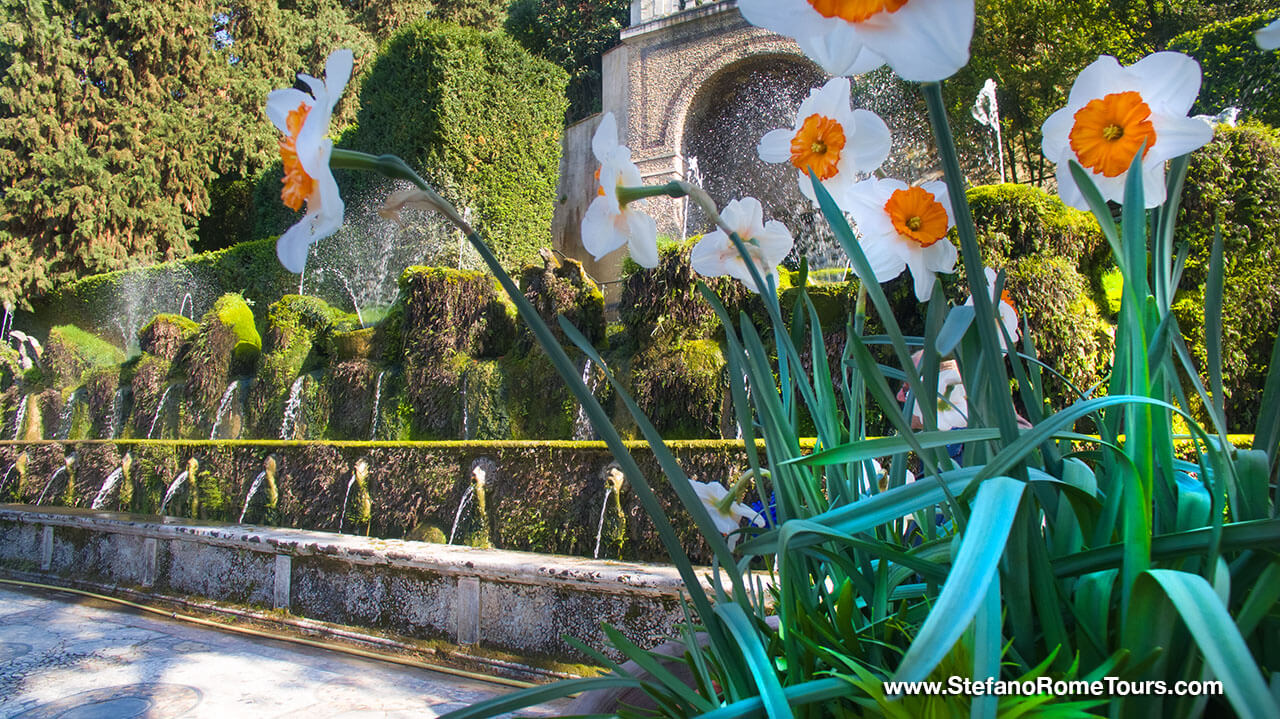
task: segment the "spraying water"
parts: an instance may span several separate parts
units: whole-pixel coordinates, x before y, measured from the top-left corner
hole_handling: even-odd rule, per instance
[[[579,404],[572,437],[575,441],[586,441],[595,438],[594,431],[584,405]],[[600,379],[592,373],[593,367],[591,360],[587,359],[584,364],[581,378],[584,385],[587,385],[594,395]]]
[[[19,401],[15,420],[14,441],[17,441],[21,439],[22,430],[24,429],[29,398],[25,396],[21,396]]]
[[[998,159],[998,167],[1001,184],[1006,181],[1004,161],[1002,146],[1002,132],[996,92],[997,86],[995,80],[988,78],[977,96],[971,114],[980,125],[991,128],[995,136],[995,149],[994,153]],[[997,162],[991,157],[992,153],[990,148],[986,148],[988,163],[997,166]]]
[[[291,388],[289,397],[283,414],[280,435],[280,439],[284,440],[293,439],[297,417],[302,407],[302,391],[306,375],[301,375],[296,379]]]
[[[68,439],[71,432],[75,406],[79,400],[81,395],[81,389],[77,389],[69,396],[60,413],[58,426],[55,435],[55,439],[64,440]]]
[[[160,399],[157,404],[154,416],[146,437],[148,439],[152,439],[157,425],[171,391],[177,386],[177,382],[167,386]]]
[[[11,302],[5,301],[3,305],[4,313],[3,320],[0,324],[0,342],[4,342],[8,341],[9,333],[12,327],[14,307]]]
[[[124,399],[126,388],[122,386],[118,388],[113,397],[110,412],[110,422],[107,429],[106,435],[106,439],[113,439],[117,438],[120,426],[122,425],[124,418]]]
[[[267,473],[264,471],[258,474],[252,482],[244,503],[238,522],[243,524],[252,499],[261,487]]]
[[[467,393],[467,376],[464,374],[462,378],[461,387],[461,394],[462,416],[461,420],[462,426],[462,440],[470,439]]]
[[[329,270],[338,277],[351,301],[359,323],[360,327],[364,329],[365,325],[361,311],[359,302],[346,275],[335,268],[330,267]]]
[[[338,533],[342,533],[345,521],[346,509],[349,502],[351,491],[357,480],[357,474],[353,471],[347,486],[339,516],[339,520]]]
[[[376,379],[371,422],[370,441],[376,441],[378,432],[380,399],[382,394],[384,378],[387,371],[384,370],[379,372]]]
[[[179,315],[186,317],[189,319],[194,319],[194,300],[191,293],[187,291],[184,295],[180,304]],[[190,305],[190,309],[188,314],[188,305]]]
[[[2,492],[8,484],[10,477],[16,468],[18,463],[16,462],[10,464],[8,468],[0,479],[0,492]]]
[[[221,400],[210,435],[210,440],[216,439],[223,420],[227,412],[231,405],[231,400],[237,393],[241,385],[240,380],[235,380],[229,384]]]
[[[168,504],[188,478],[188,472],[183,470],[168,487],[161,503],[158,514],[163,515]]]
[[[35,506],[40,506],[43,502],[48,491],[53,485],[57,478],[68,471],[66,467],[61,467],[53,473],[38,498]]]
[[[111,492],[119,483],[123,476],[124,471],[123,467],[119,467],[108,476],[92,503],[91,508],[98,511],[104,507],[109,497]]]
[[[474,486],[468,486],[459,504],[447,543],[453,544],[457,530],[461,520],[464,511],[474,496],[475,492]]]
[[[599,557],[604,524],[608,502],[613,490],[612,487],[607,486],[600,513],[599,518],[597,534],[593,554],[593,558],[598,559]]]

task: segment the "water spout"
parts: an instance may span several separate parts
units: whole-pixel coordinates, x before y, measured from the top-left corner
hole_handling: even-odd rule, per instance
[[[113,439],[117,438],[119,430],[124,421],[124,399],[126,387],[122,386],[117,389],[112,399],[110,422],[107,429],[106,439]]]
[[[306,375],[300,375],[292,385],[287,403],[283,414],[280,435],[280,439],[285,440],[293,439],[297,417],[301,409],[303,399],[302,392]]]
[[[100,510],[104,507],[111,492],[117,485],[122,478],[124,472],[122,467],[114,470],[107,478],[92,502],[91,509]]]
[[[226,414],[231,405],[231,401],[241,386],[241,380],[235,380],[229,384],[221,400],[210,435],[210,440],[217,439],[219,430]]]
[[[595,433],[588,416],[584,405],[579,404],[572,438],[577,441],[587,441],[595,438]],[[600,380],[599,376],[593,373],[593,366],[591,360],[587,359],[583,365],[582,381],[594,395]]]
[[[27,410],[30,398],[24,395],[20,397],[15,420],[14,441],[21,441],[26,420]]]
[[[384,379],[387,370],[379,371],[376,381],[371,422],[370,441],[376,441],[379,422],[379,411]]]
[[[604,479],[605,492],[601,508],[593,557],[599,560],[604,537],[608,533],[609,545],[613,550],[609,553],[619,557],[625,537],[625,517],[621,505],[621,494],[624,483],[624,474],[616,465],[609,469]],[[610,525],[606,533],[606,520],[612,518]],[[611,507],[614,512],[609,512]]]
[[[252,482],[244,503],[238,522],[244,523],[252,499],[259,490],[266,475],[265,471],[258,474]]]
[[[147,434],[147,439],[152,439],[159,420],[162,415],[168,398],[171,392],[179,383],[173,383],[168,385],[158,401],[153,419]]]
[[[467,375],[463,374],[461,385],[462,427],[462,440],[470,440],[467,393]]]
[[[447,544],[453,544],[457,530],[463,515],[463,513],[474,496],[475,492],[474,486],[468,486],[463,495],[460,501],[450,533]]]
[[[6,300],[3,304],[4,313],[3,322],[0,322],[0,342],[7,342],[12,325],[14,306],[12,302]]]
[[[189,473],[183,470],[167,488],[158,511],[158,514],[163,516],[168,504],[176,494],[183,484],[188,479]]]
[[[76,454],[72,453],[64,456],[64,466],[55,471],[46,484],[37,501],[35,506],[40,506],[43,502],[48,492],[52,487],[59,476],[67,474],[67,483],[64,492],[64,499],[68,500],[67,505],[73,504],[74,494],[74,483],[73,472],[77,459]]]
[[[363,525],[367,528],[371,518],[371,500],[367,489],[368,465],[366,459],[360,459],[355,463],[352,474],[347,486],[340,515],[338,531],[341,533],[347,521],[356,526]],[[349,504],[353,487],[357,490],[354,504]],[[348,506],[352,507],[349,512]]]
[[[54,438],[61,440],[69,439],[72,428],[75,407],[81,396],[83,388],[76,388],[68,398],[64,405],[60,414],[58,424]]]
[[[194,319],[194,301],[191,293],[187,292],[182,299],[179,310],[179,315],[186,317],[189,319]],[[190,314],[187,313],[187,308],[190,304]]]
[[[269,455],[264,462],[263,471],[254,479],[246,496],[240,517],[239,522],[244,523],[254,497],[260,490],[265,493],[262,508],[263,509],[261,523],[270,524],[276,520],[276,512],[278,504],[278,491],[275,477],[277,472],[278,462],[275,455]]]
[[[362,315],[357,297],[350,284],[347,277],[340,271],[332,267],[328,267],[327,269],[337,275],[340,281],[347,293],[353,305],[360,327],[364,329],[365,325]]]

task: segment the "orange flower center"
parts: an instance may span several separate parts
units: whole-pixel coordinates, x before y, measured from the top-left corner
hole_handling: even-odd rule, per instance
[[[1111,94],[1091,101],[1074,115],[1075,123],[1069,137],[1071,147],[1083,166],[1107,177],[1117,177],[1128,169],[1142,144],[1146,142],[1144,157],[1156,143],[1156,133],[1150,119],[1151,111],[1138,92],[1132,91]]]
[[[289,113],[286,122],[288,133],[279,143],[284,173],[281,197],[284,204],[295,211],[301,210],[304,203],[315,191],[316,181],[305,172],[297,155],[296,142],[310,108],[303,102],[297,108]]]
[[[807,0],[812,7],[820,14],[828,18],[839,18],[852,23],[857,23],[865,21],[878,14],[885,12],[894,13],[906,4],[908,0]]]
[[[791,142],[791,163],[803,172],[811,169],[820,180],[826,180],[838,174],[838,165],[842,151],[846,143],[846,137],[842,126],[836,120],[817,114],[808,117]]]
[[[603,168],[601,167],[595,170],[594,177],[596,183],[598,187],[598,191],[597,192],[598,196],[603,196],[606,194],[603,186],[600,181],[601,173]]]
[[[945,237],[948,231],[949,221],[947,213],[943,205],[937,201],[933,194],[919,187],[912,187],[906,190],[896,190],[884,207],[898,232],[924,247],[928,247]]]

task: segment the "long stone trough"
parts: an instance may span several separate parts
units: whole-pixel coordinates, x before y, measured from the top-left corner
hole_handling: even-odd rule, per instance
[[[580,662],[585,658],[562,639],[566,634],[597,648],[606,646],[600,622],[608,622],[640,646],[652,646],[671,634],[675,623],[685,618],[678,600],[685,585],[673,567],[370,538],[293,529],[270,528],[64,508],[0,505],[0,575],[102,592],[221,603],[263,610],[285,610],[293,617],[481,649],[533,660]]]

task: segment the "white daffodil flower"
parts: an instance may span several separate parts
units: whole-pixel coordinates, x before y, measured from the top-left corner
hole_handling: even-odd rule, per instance
[[[277,254],[283,266],[292,273],[301,273],[304,269],[310,246],[338,230],[343,222],[344,204],[329,165],[333,144],[327,136],[333,111],[352,73],[353,53],[348,49],[338,49],[329,56],[323,80],[300,73],[297,77],[311,88],[310,95],[294,88],[278,89],[269,94],[266,106],[267,116],[284,135],[279,144],[284,170],[282,202],[296,212],[306,205],[306,215],[277,239]]]
[[[1166,198],[1164,171],[1166,161],[1186,154],[1212,141],[1213,129],[1202,121],[1187,116],[1201,86],[1201,70],[1196,60],[1180,53],[1162,52],[1147,56],[1131,66],[1122,67],[1114,57],[1103,56],[1083,70],[1072,87],[1067,106],[1051,115],[1042,127],[1045,156],[1058,164],[1057,175],[1060,195],[1065,203],[1082,210],[1089,208],[1068,167],[1070,159],[1080,164],[1090,175],[1105,199],[1122,203],[1127,172],[1140,148],[1146,146],[1141,164],[1146,208],[1162,205]]]
[[[1265,27],[1257,31],[1255,37],[1257,43],[1260,48],[1264,50],[1275,50],[1280,48],[1280,18]]]
[[[730,491],[718,483],[705,483],[690,480],[690,484],[710,515],[718,530],[723,534],[727,535],[739,528],[741,519],[748,519],[753,526],[765,527],[763,516],[747,505],[735,502],[724,503]]]
[[[739,8],[744,18],[752,24],[794,38],[805,53],[831,75],[841,76],[858,75],[887,64],[903,79],[916,82],[938,81],[952,75],[968,62],[975,19],[975,3],[971,0],[740,0]]]
[[[1020,336],[1019,317],[1013,305],[1011,297],[1006,286],[997,302],[995,294],[995,287],[997,276],[996,271],[988,267],[984,267],[984,273],[997,314],[997,318],[1010,338],[1016,340]],[[1008,346],[1003,333],[1000,336],[1001,347],[1006,351],[1017,351]],[[968,306],[973,306],[973,298],[971,295],[964,304]]]
[[[938,389],[936,393],[937,419],[937,429],[943,431],[967,427],[967,394],[958,369],[952,364],[941,369],[938,376]],[[912,412],[913,420],[922,423],[924,417],[918,400],[913,406]]]
[[[592,147],[595,158],[601,165],[598,171],[598,195],[588,208],[581,223],[581,234],[583,245],[597,260],[623,246],[628,244],[631,257],[640,266],[648,268],[656,267],[659,260],[657,248],[657,226],[653,219],[635,207],[644,203],[640,201],[624,205],[618,198],[618,187],[637,187],[644,184],[639,171],[630,158],[630,150],[617,141],[618,129],[613,113],[606,113],[592,140]]]
[[[758,154],[764,162],[777,163],[790,162],[798,171],[800,189],[807,198],[816,201],[809,170],[814,173],[833,197],[837,197],[856,181],[859,175],[873,172],[888,158],[891,145],[890,131],[884,121],[872,111],[851,108],[850,81],[843,77],[832,79],[821,88],[815,88],[799,107],[794,127],[774,130],[764,135],[758,146]]]
[[[774,220],[764,223],[762,205],[757,199],[749,197],[731,201],[721,213],[722,220],[742,241],[762,278],[773,277],[777,287],[777,266],[793,248],[794,241],[790,232],[781,222]],[[717,229],[704,237],[691,251],[691,266],[695,272],[708,276],[728,275],[742,282],[755,293],[765,289],[756,287],[747,264],[730,238],[723,230]]]
[[[876,280],[882,283],[899,276],[904,269],[909,268],[913,277],[915,293],[920,302],[929,301],[937,272],[953,273],[959,253],[946,236],[954,224],[952,208],[945,183],[938,181],[910,188],[902,181],[871,179],[856,184],[839,200],[842,208],[851,214],[861,235],[860,243],[876,275]]]

